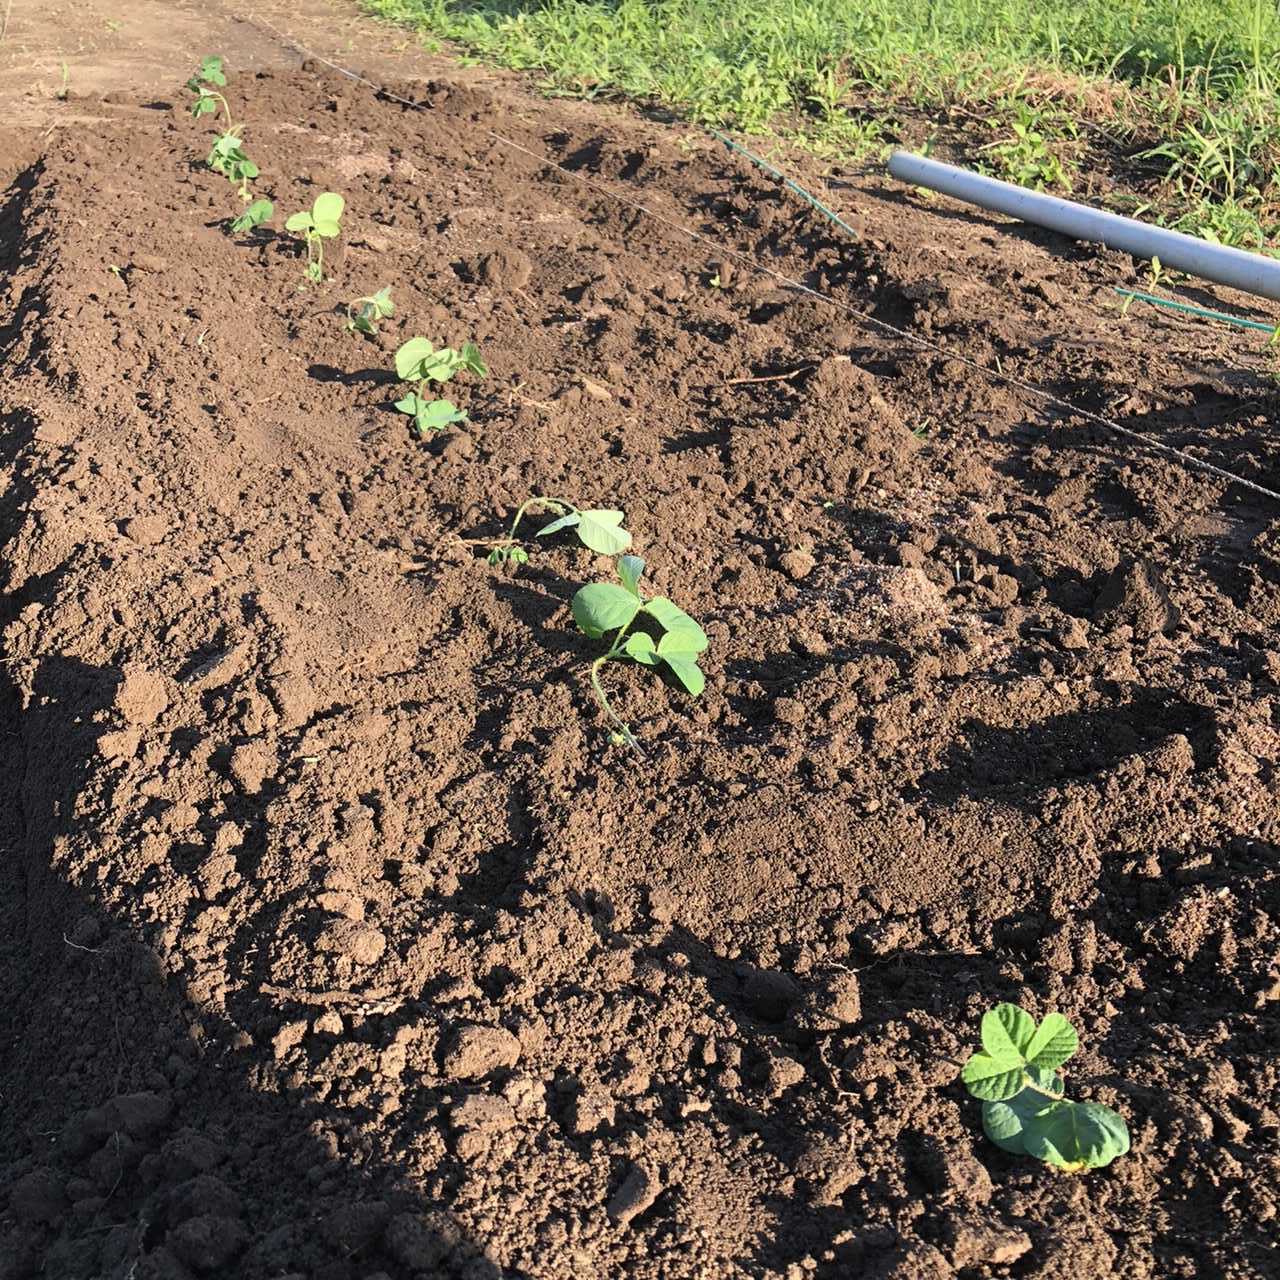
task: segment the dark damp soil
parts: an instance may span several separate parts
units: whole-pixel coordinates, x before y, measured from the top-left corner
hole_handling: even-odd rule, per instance
[[[326,189],[346,195],[345,231],[325,256],[333,282],[301,292],[297,247],[276,231],[230,236],[228,186],[199,165],[209,138],[173,91],[80,100],[96,124],[22,142],[0,214],[5,696],[0,1275],[6,1279],[545,1277],[1251,1277],[1274,1275],[1278,1174],[1280,512],[1249,491],[1184,467],[849,317],[844,302],[1274,488],[1280,485],[1275,393],[1222,339],[1179,320],[1120,321],[1106,303],[1133,265],[862,180],[845,191],[864,228],[852,242],[728,155],[638,119],[449,76],[397,85],[414,112],[310,65],[234,75],[231,87],[281,222]],[[490,569],[481,546],[533,492],[623,508],[652,583],[705,624],[707,689],[696,702],[636,667],[607,677],[645,752],[611,746],[585,677],[594,648],[572,627],[568,598],[610,565],[561,537],[533,547],[527,567]],[[957,1077],[983,1010],[1000,999],[1068,1013],[1082,1033],[1070,1087],[1125,1114],[1134,1151],[1102,1172],[1073,1179],[991,1147]],[[467,423],[420,443],[393,410],[392,352],[413,334],[480,345],[492,375],[449,384]],[[341,305],[389,284],[398,310],[374,340],[346,333]],[[717,240],[722,257],[575,179],[575,173]],[[737,265],[730,249],[830,294],[823,304]]]

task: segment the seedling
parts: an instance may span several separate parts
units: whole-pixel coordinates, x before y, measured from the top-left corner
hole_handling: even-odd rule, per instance
[[[1037,1027],[1033,1018],[1019,1007],[1008,1003],[996,1006],[983,1017],[981,1027],[982,1051],[973,1054],[963,1069],[961,1078],[972,1095],[983,1100],[984,1133],[998,1146],[1015,1155],[1030,1155],[1068,1173],[1103,1167],[1129,1150],[1130,1140],[1125,1120],[1115,1111],[1097,1102],[1076,1103],[1065,1098],[1062,1066],[1078,1049],[1078,1035],[1063,1015],[1051,1012]]]
[[[606,509],[581,509],[564,499],[533,496],[519,507],[506,538],[493,544],[487,558],[489,564],[496,565],[508,562],[519,564],[528,563],[528,553],[517,543],[516,534],[521,520],[529,510],[539,507],[561,517],[539,531],[536,536],[545,537],[566,528],[575,528],[579,539],[588,549],[604,555],[617,555],[627,550],[631,543],[631,534],[621,527],[624,516],[621,511]]]
[[[190,109],[194,119],[209,114],[217,114],[220,107],[225,117],[226,129],[216,137],[206,161],[210,168],[237,184],[240,198],[248,204],[251,198],[249,183],[260,174],[258,167],[244,152],[242,138],[243,126],[234,124],[227,99],[219,90],[227,84],[221,57],[210,55],[203,58],[196,73],[187,81],[187,88],[196,95]]]
[[[305,278],[314,283],[323,282],[323,240],[336,237],[341,231],[340,221],[345,205],[344,197],[334,192],[325,192],[316,197],[311,210],[298,212],[288,218],[285,225],[287,231],[302,235],[307,255]]]
[[[428,382],[445,383],[461,370],[466,370],[481,379],[489,372],[474,342],[466,342],[460,351],[449,348],[436,348],[426,338],[414,337],[401,346],[394,355],[398,378],[415,385],[410,393],[395,403],[395,408],[413,419],[413,432],[420,439],[430,432],[444,431],[451,424],[467,420],[451,401],[439,399],[430,400],[422,393]]]
[[[390,288],[386,287],[377,291],[374,295],[358,298],[346,305],[348,331],[371,335],[375,334],[377,322],[394,314],[394,306],[390,294]]]
[[[609,632],[615,632],[610,648],[592,662],[590,674],[593,691],[615,729],[610,738],[616,745],[640,746],[629,727],[614,710],[600,680],[600,669],[610,661],[630,659],[650,668],[665,667],[692,697],[702,693],[705,682],[697,657],[710,645],[707,637],[696,621],[666,597],[644,598],[638,586],[646,562],[638,556],[623,555],[616,564],[620,583],[595,583],[580,588],[571,601],[572,614],[581,631],[591,639],[601,639]],[[646,631],[631,629],[638,620],[655,623],[662,633],[657,640]]]
[[[272,201],[265,199],[258,199],[249,205],[242,214],[231,222],[231,230],[236,233],[243,233],[252,230],[270,220],[274,214],[274,207]]]

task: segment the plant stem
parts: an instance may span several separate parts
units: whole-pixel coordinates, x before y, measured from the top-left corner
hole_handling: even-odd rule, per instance
[[[612,648],[609,653],[600,656],[592,663],[590,675],[592,686],[598,700],[608,717],[617,727],[618,732],[627,746],[640,750],[640,746],[629,727],[613,709],[599,679],[599,671],[602,666],[616,656]]]
[[[625,744],[637,750],[641,750],[640,745],[629,727],[613,709],[599,679],[599,672],[603,665],[618,656],[628,632],[642,611],[638,608],[634,616],[618,630],[608,651],[593,662],[591,669],[591,683],[598,699],[609,718],[617,725]]]
[[[221,94],[206,87],[203,91],[209,96],[218,100],[221,104],[226,120],[226,130],[229,134],[235,132],[235,128],[227,99]]]
[[[564,499],[549,497],[533,496],[520,506],[514,519],[506,542],[511,543],[515,541],[515,535],[518,524],[530,507],[537,505],[553,504],[566,507],[571,514],[579,514],[578,507]]]

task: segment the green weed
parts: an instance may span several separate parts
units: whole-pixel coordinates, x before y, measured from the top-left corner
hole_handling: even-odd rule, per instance
[[[345,201],[341,195],[331,192],[325,192],[316,197],[311,210],[306,210],[290,215],[285,224],[285,229],[292,233],[301,235],[305,246],[307,261],[304,274],[306,280],[318,284],[324,280],[323,257],[323,240],[337,237],[341,230],[340,222],[345,206]]]
[[[545,537],[567,528],[574,528],[582,544],[594,552],[604,555],[619,555],[631,545],[631,534],[622,527],[623,512],[610,509],[580,509],[565,499],[534,496],[519,507],[506,538],[493,543],[487,559],[490,565],[506,563],[525,564],[529,555],[519,544],[516,536],[521,520],[531,509],[549,510],[560,518],[538,531],[536,536]]]
[[[437,348],[426,338],[414,337],[401,346],[394,355],[397,376],[403,381],[413,383],[413,390],[394,404],[395,408],[413,419],[412,431],[420,439],[427,434],[445,430],[449,425],[467,420],[453,403],[442,399],[429,399],[423,393],[428,383],[444,384],[460,371],[465,370],[480,378],[487,376],[488,369],[476,345],[467,341],[460,350]]]
[[[1048,126],[1042,114],[1020,102],[1014,102],[1016,118],[1010,122],[1011,136],[986,145],[982,150],[995,161],[999,175],[1021,185],[1036,189],[1055,188],[1070,192],[1073,186],[1071,173],[1063,161],[1050,146],[1046,131]],[[1071,131],[1073,127],[1068,119],[1059,126]]]
[[[972,1095],[983,1100],[983,1128],[990,1140],[1014,1155],[1030,1155],[1068,1173],[1103,1167],[1129,1150],[1130,1141],[1126,1123],[1117,1112],[1097,1102],[1076,1103],[1065,1098],[1061,1067],[1078,1049],[1078,1036],[1068,1019],[1052,1012],[1037,1026],[1033,1018],[1017,1006],[1002,1003],[984,1015],[981,1025],[982,1051],[973,1054],[963,1069],[961,1078]]]
[[[615,633],[607,651],[593,661],[590,671],[591,687],[614,728],[613,739],[618,745],[639,746],[634,734],[613,708],[600,679],[600,671],[608,662],[629,659],[650,668],[665,668],[690,695],[696,697],[704,690],[705,678],[698,665],[699,657],[709,646],[709,640],[697,622],[666,597],[644,598],[638,585],[646,563],[638,556],[622,555],[617,562],[618,583],[595,583],[582,587],[573,598],[570,609],[580,630],[591,639],[600,640],[609,632]],[[634,629],[637,622],[654,625],[660,634],[656,638],[647,630]]]
[[[1269,234],[1280,199],[1280,172],[1271,159],[1278,129],[1274,88],[1280,81],[1280,15],[1273,0],[1082,0],[1066,6],[1031,0],[791,0],[784,4],[734,0],[542,0],[535,6],[504,0],[363,0],[368,11],[453,42],[477,58],[536,73],[545,92],[585,97],[613,94],[665,102],[689,120],[750,131],[778,130],[829,156],[854,157],[875,150],[883,131],[879,121],[899,106],[987,118],[992,102],[1023,112],[990,161],[1014,180],[1064,189],[1072,176],[1074,143],[1064,118],[1093,120],[1114,140],[1147,152],[1169,179],[1155,211],[1162,220],[1233,243],[1256,245]]]
[[[384,287],[374,294],[356,299],[346,305],[347,320],[346,325],[348,331],[373,336],[376,332],[376,327],[379,320],[391,317],[395,310],[389,287]]]

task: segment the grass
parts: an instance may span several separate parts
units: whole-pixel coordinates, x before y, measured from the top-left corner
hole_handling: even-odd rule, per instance
[[[1137,158],[1127,207],[1223,242],[1265,248],[1280,220],[1280,134],[1275,87],[1280,84],[1280,16],[1271,0],[919,0],[363,0],[372,14],[414,27],[430,39],[451,43],[475,58],[535,73],[547,93],[588,97],[606,94],[660,102],[695,122],[791,136],[832,159],[861,158],[894,140],[928,143],[931,132],[960,119],[973,139],[971,159],[1002,177],[1064,192],[1103,155]]]

